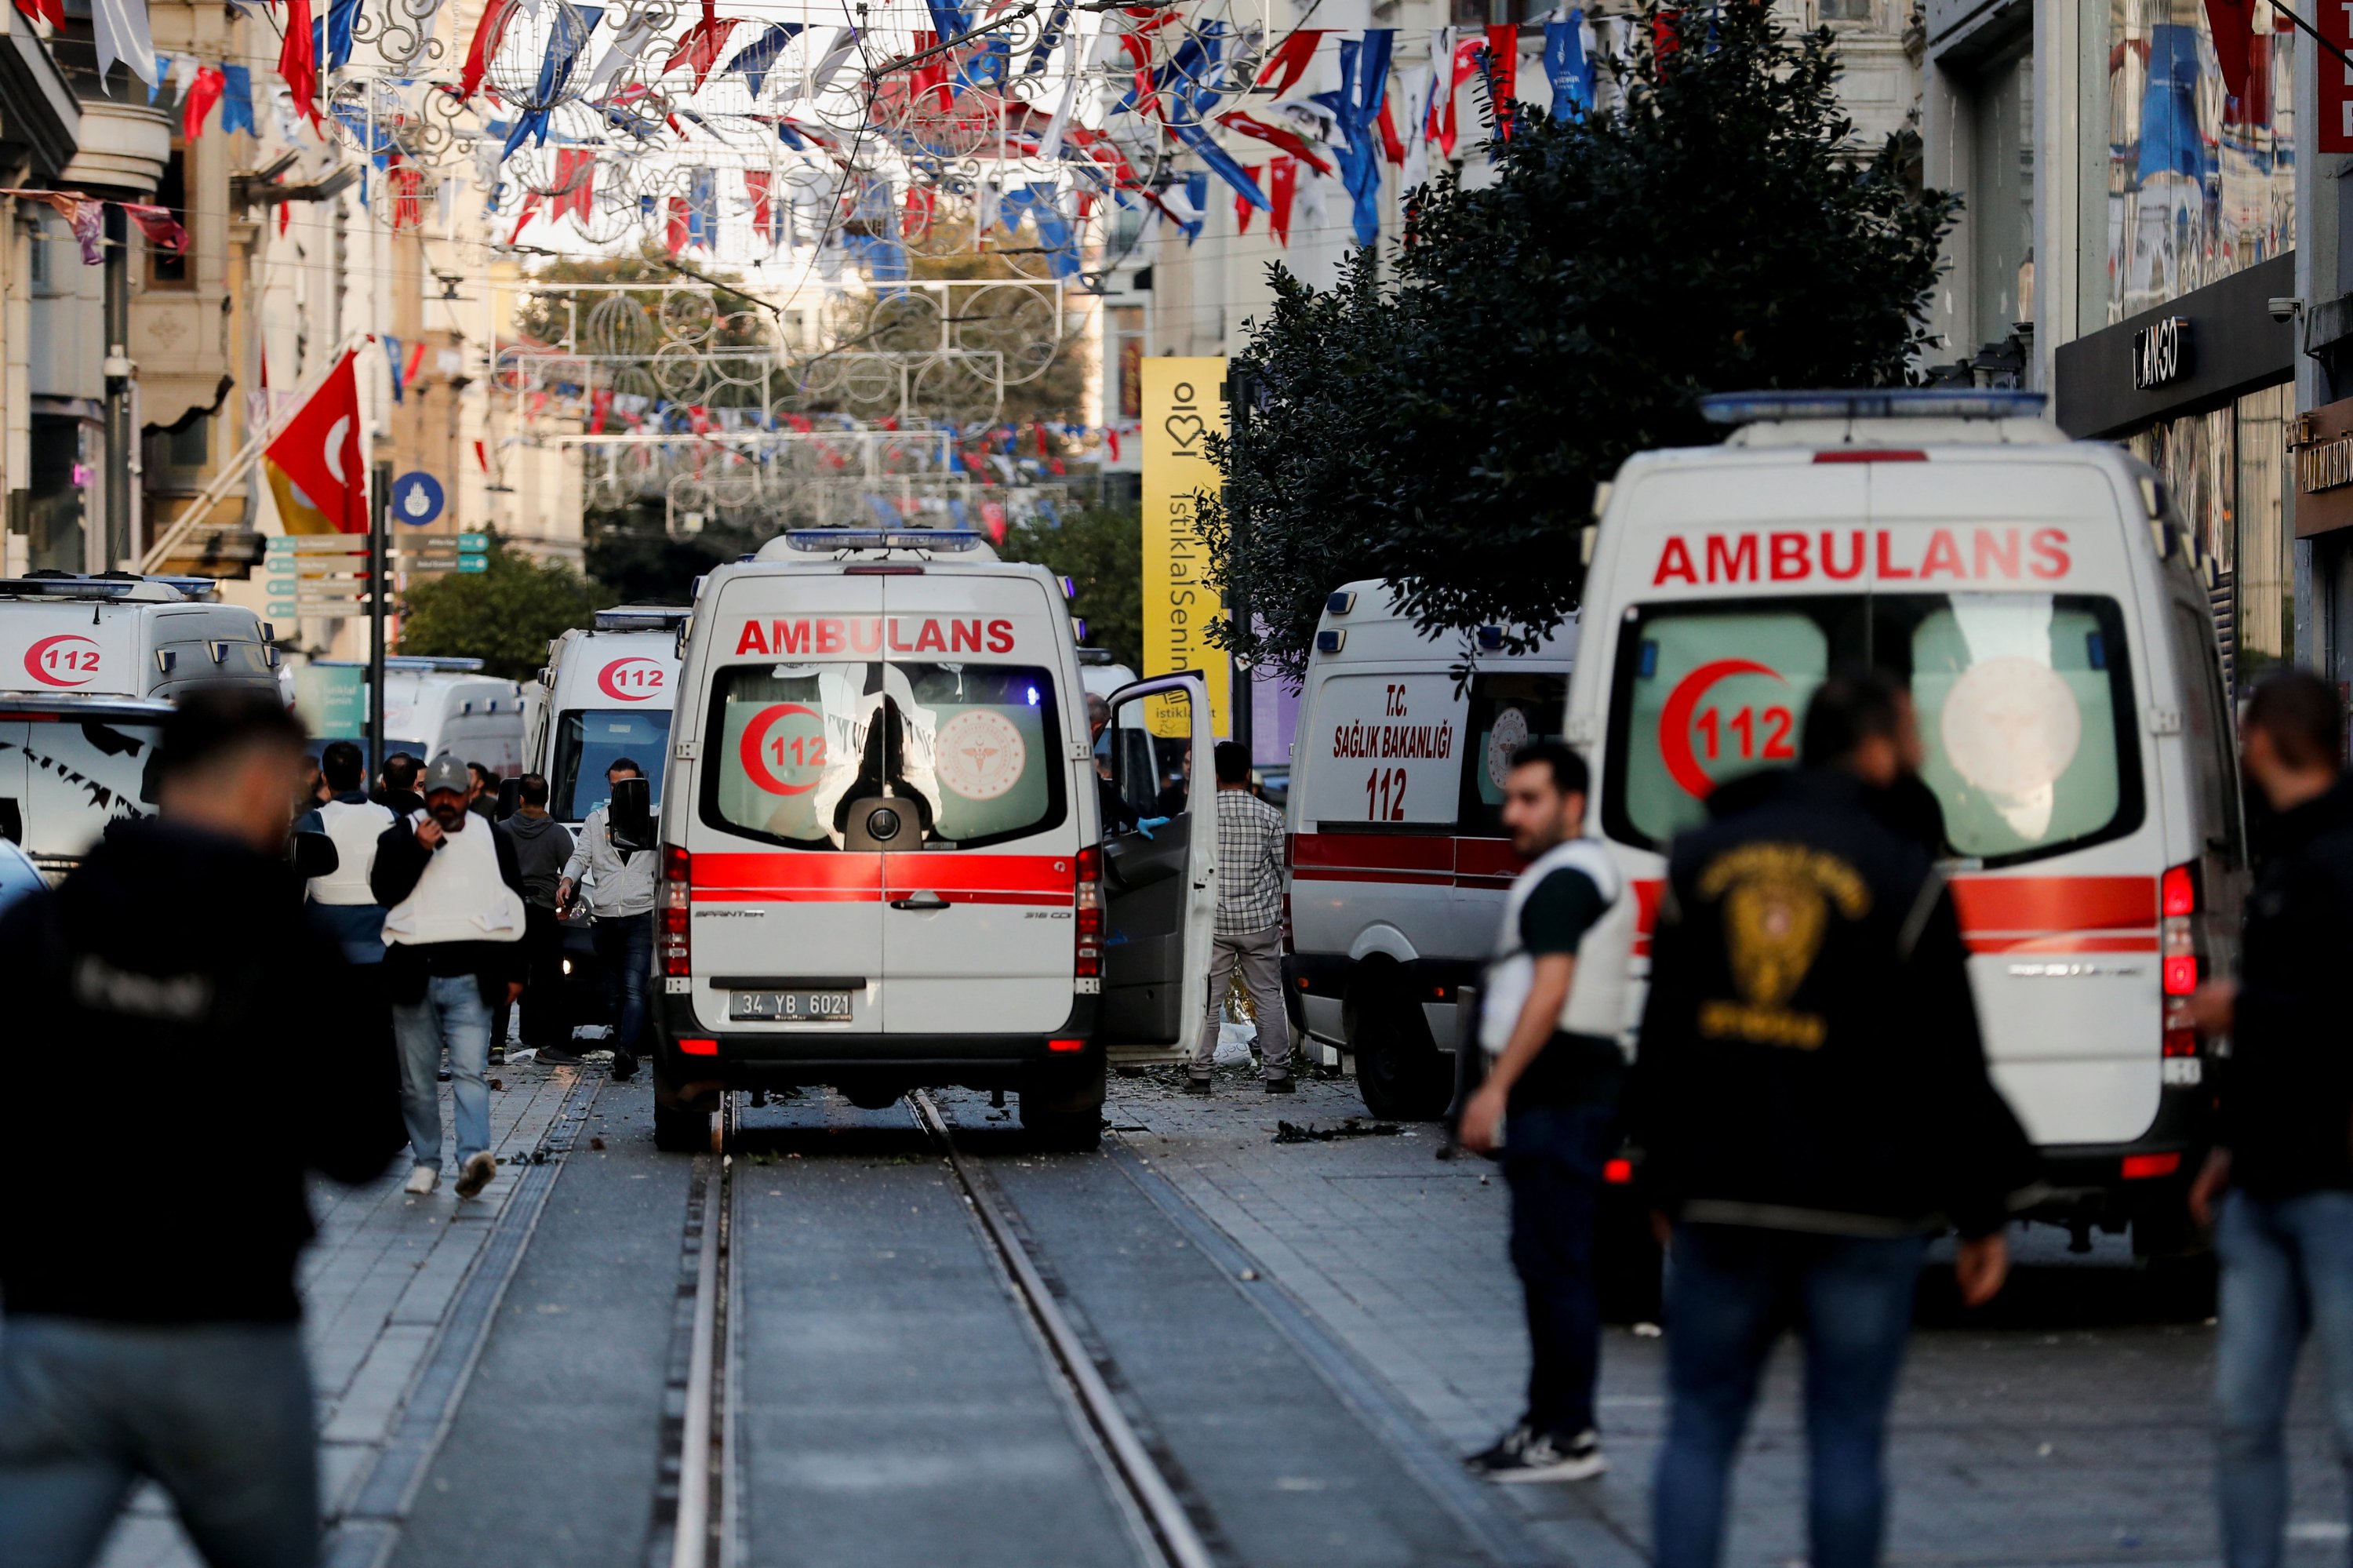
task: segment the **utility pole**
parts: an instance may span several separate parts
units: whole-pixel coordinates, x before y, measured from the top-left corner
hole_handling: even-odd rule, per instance
[[[1254,764],[1254,681],[1250,666],[1240,658],[1230,658],[1233,739],[1249,752]],[[1225,389],[1232,450],[1238,464],[1246,450],[1253,391],[1248,373],[1229,368]],[[1247,524],[1246,507],[1237,500],[1236,489],[1229,482],[1220,492],[1229,524],[1229,567],[1245,542]],[[1227,588],[1228,607],[1232,624],[1247,634],[1251,625],[1248,591],[1229,576]]]
[[[375,465],[372,455],[362,461],[369,524],[367,559],[369,635],[367,743],[372,771],[382,772],[385,745],[386,628],[386,589],[390,577],[388,556],[388,496],[375,484]],[[372,453],[372,441],[363,440],[363,449]]]

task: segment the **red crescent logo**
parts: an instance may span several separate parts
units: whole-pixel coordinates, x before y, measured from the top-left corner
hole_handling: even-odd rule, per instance
[[[1767,666],[1746,659],[1725,659],[1706,663],[1692,671],[1671,692],[1659,715],[1658,743],[1662,763],[1672,779],[1689,794],[1704,800],[1715,789],[1715,780],[1701,768],[1689,740],[1692,722],[1702,701],[1712,687],[1724,679],[1738,674],[1759,674],[1787,683],[1784,676]]]
[[[664,684],[663,673],[659,663],[649,658],[635,656],[610,662],[599,672],[596,681],[599,690],[611,698],[626,702],[638,702],[649,700],[661,690]],[[620,684],[624,672],[636,665],[644,665],[650,673],[638,676],[636,690],[626,689]]]
[[[100,673],[100,646],[91,639],[75,634],[61,634],[37,641],[26,651],[23,668],[36,680],[51,686],[75,688],[88,685]],[[55,670],[79,674],[80,679],[61,679]]]
[[[769,732],[779,720],[792,715],[801,715],[817,724],[818,736],[823,735],[822,717],[814,710],[803,705],[787,703],[770,706],[755,715],[745,727],[739,744],[739,760],[751,781],[765,792],[788,796],[806,792],[816,788],[817,779],[799,784],[786,783],[770,768],[765,756]],[[823,767],[823,747],[820,742],[815,760],[795,766],[804,768]]]

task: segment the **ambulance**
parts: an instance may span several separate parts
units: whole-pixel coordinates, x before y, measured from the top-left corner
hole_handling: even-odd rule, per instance
[[[1508,888],[1520,865],[1500,818],[1510,755],[1535,738],[1557,737],[1577,642],[1575,617],[1533,652],[1504,654],[1502,629],[1486,627],[1468,640],[1422,633],[1395,606],[1388,584],[1365,580],[1343,586],[1327,597],[1303,683],[1286,810],[1290,874],[1286,994],[1298,1001],[1312,1050],[1351,1065],[1367,1109],[1385,1118],[1437,1118],[1449,1107],[1467,1011],[1462,999],[1490,956]]]
[[[1908,679],[1927,757],[1922,777],[1941,808],[1944,860],[1968,949],[1970,976],[1993,1076],[2041,1151],[2052,1194],[2037,1214],[2070,1226],[2083,1249],[2092,1229],[2132,1233],[2137,1252],[2162,1255],[2188,1244],[2183,1195],[2210,1139],[2211,1057],[2185,1014],[2200,980],[2231,972],[2248,874],[2229,705],[2202,569],[2159,476],[2116,446],[2067,440],[2042,418],[2039,394],[1924,390],[1755,394],[1708,399],[1708,418],[1735,428],[1722,447],[1638,454],[1599,499],[1583,609],[1588,635],[1571,678],[1565,733],[1594,763],[1593,823],[1624,867],[1650,929],[1672,837],[1702,822],[1709,792],[1733,776],[1795,761],[1809,695],[1833,667],[1867,663]],[[1637,944],[1637,979],[1647,980],[1647,938]]]
[[[1082,674],[1062,586],[1041,567],[999,562],[982,535],[966,530],[815,530],[789,533],[703,582],[685,636],[658,838],[662,861],[655,936],[657,1141],[666,1148],[708,1147],[718,1090],[826,1085],[876,1108],[915,1086],[957,1085],[1018,1093],[1022,1124],[1043,1147],[1089,1149],[1097,1141],[1109,1055],[1173,1056],[1198,1025],[1215,902],[1213,817],[1197,826],[1187,798],[1155,832],[1103,835]],[[1164,786],[1166,772],[1211,779],[1211,715],[1198,674],[1135,681],[1109,694],[1115,726],[1140,712],[1153,746],[1111,752],[1112,782],[1132,800]],[[615,805],[616,824],[635,838],[625,795]]]
[[[226,683],[281,694],[281,658],[271,628],[248,609],[220,604],[211,578],[44,575],[0,581],[0,838],[14,843],[54,881],[76,866],[113,821],[153,814],[154,750],[173,697],[195,686]]]
[[[526,771],[539,772],[550,780],[549,812],[574,828],[607,798],[605,772],[624,757],[638,762],[651,783],[656,805],[659,800],[679,665],[680,632],[690,613],[684,607],[624,606],[596,610],[590,628],[569,630],[552,641],[537,690],[524,693],[533,701],[526,738]]]
[[[482,764],[495,778],[503,779],[522,771],[524,742],[524,694],[519,683],[483,673],[484,661],[475,657],[403,655],[385,658],[385,754],[405,753],[425,763],[447,750],[466,762]],[[303,673],[356,669],[364,670],[364,662],[316,659]],[[366,756],[365,734],[319,735],[320,746],[340,739],[353,742]],[[304,677],[298,676],[298,691],[305,687]]]

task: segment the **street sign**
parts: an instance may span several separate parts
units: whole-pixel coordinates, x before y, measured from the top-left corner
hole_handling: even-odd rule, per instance
[[[393,481],[391,513],[397,521],[407,525],[423,527],[440,517],[446,503],[445,491],[439,482],[431,475],[419,471],[410,471]]]
[[[263,567],[265,592],[269,596],[267,612],[274,616],[338,619],[367,613],[368,540],[365,535],[328,534],[270,536],[266,543]]]
[[[488,534],[471,532],[418,537],[402,547],[403,561],[409,571],[427,574],[440,574],[451,572],[478,573],[487,571]]]
[[[489,536],[486,533],[475,532],[461,532],[456,535],[459,550],[464,553],[481,553],[488,550]]]

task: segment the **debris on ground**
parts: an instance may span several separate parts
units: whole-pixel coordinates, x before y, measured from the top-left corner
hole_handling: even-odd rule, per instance
[[[1359,1118],[1349,1118],[1335,1127],[1320,1128],[1313,1125],[1302,1126],[1281,1120],[1272,1141],[1277,1144],[1294,1144],[1313,1142],[1327,1142],[1357,1137],[1397,1136],[1403,1130],[1399,1125],[1388,1122],[1368,1122]]]
[[[602,1150],[606,1149],[605,1140],[600,1137],[592,1136],[590,1142],[591,1150]]]

